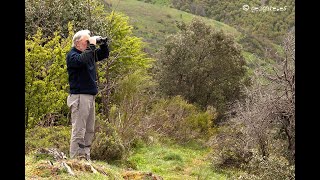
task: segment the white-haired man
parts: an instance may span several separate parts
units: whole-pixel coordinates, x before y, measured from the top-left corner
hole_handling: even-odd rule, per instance
[[[95,96],[98,92],[96,82],[96,69],[95,62],[108,58],[109,54],[109,49],[107,43],[100,44],[99,47],[96,47],[96,36],[92,37],[91,38],[89,30],[81,30],[76,32],[73,38],[72,47],[66,58],[67,63],[68,79],[70,88],[67,100],[67,104],[71,111],[71,116],[72,128],[70,144],[70,158],[90,159],[90,148],[93,140],[95,121]]]

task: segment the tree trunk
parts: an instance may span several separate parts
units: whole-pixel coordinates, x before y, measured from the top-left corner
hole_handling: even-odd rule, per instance
[[[295,162],[295,140],[290,132],[289,128],[290,128],[291,125],[290,122],[289,118],[291,117],[284,117],[286,118],[282,120],[285,121],[284,126],[285,133],[287,137],[288,147],[288,157],[290,164],[294,164]]]
[[[110,101],[111,87],[110,87],[111,85],[110,78],[107,72],[106,74],[106,89],[105,93],[103,92],[102,91],[102,96],[103,110],[103,114],[107,117],[110,117],[109,116],[110,109],[109,105]],[[109,122],[108,118],[107,119],[108,123]]]
[[[267,145],[266,138],[261,135],[258,134],[258,138],[259,146],[263,159],[266,160],[268,158],[269,154],[267,149]]]
[[[28,127],[28,117],[29,113],[29,109],[27,106],[25,117],[25,129],[29,128]]]

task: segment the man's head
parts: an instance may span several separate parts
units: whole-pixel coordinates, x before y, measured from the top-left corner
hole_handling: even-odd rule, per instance
[[[79,50],[83,52],[87,47],[89,42],[90,35],[90,31],[88,30],[81,30],[77,32],[76,32],[74,36],[73,35],[72,47],[74,47]]]

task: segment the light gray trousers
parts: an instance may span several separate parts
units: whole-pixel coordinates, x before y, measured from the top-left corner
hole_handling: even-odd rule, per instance
[[[90,148],[93,138],[94,134],[95,118],[95,96],[87,94],[69,94],[67,100],[67,104],[71,111],[71,116],[72,128],[70,144],[70,158],[74,158],[78,155],[90,155]]]

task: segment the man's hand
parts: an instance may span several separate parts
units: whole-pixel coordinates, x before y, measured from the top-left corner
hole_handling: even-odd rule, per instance
[[[98,37],[94,36],[89,38],[89,43],[92,44],[96,45],[96,38]]]

